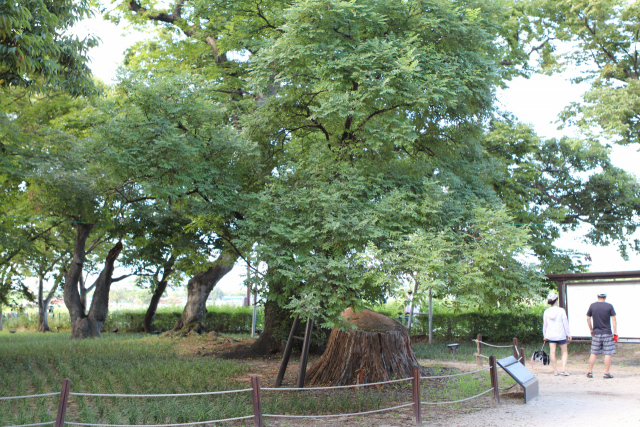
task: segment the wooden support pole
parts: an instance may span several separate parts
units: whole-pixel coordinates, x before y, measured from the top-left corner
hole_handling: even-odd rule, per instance
[[[299,328],[300,320],[299,316],[295,317],[290,333],[283,355],[281,363],[275,382],[274,387],[280,387],[289,361],[292,350],[294,339],[295,334]]]
[[[525,353],[525,349],[522,347],[520,347],[519,352],[519,357],[521,358],[520,362],[521,362],[523,366],[526,366],[525,362],[526,358]]]
[[[432,289],[430,286],[429,291],[429,315],[428,313],[429,319],[429,344],[433,344],[433,308],[432,293]]]
[[[55,427],[64,427],[65,421],[66,412],[68,404],[70,389],[71,380],[67,378],[63,380],[62,385],[60,397],[59,404],[55,425]]]
[[[413,402],[413,409],[416,427],[422,427],[421,408],[421,402],[420,395],[421,390],[420,367],[415,365],[413,368],[412,392]]]
[[[519,358],[518,345],[518,340],[517,338],[513,338],[513,355],[516,360]]]
[[[493,389],[493,394],[492,392],[494,406],[500,406],[500,401],[499,388],[497,371],[498,367],[496,357],[492,355],[489,357],[490,373],[490,378],[491,386]]]
[[[482,366],[482,356],[481,358],[482,352],[482,336],[483,335],[479,334],[477,336],[477,352],[478,356],[476,357],[478,366]]]
[[[261,394],[260,383],[260,377],[256,375],[251,376],[252,394],[253,409],[254,419],[254,427],[264,427],[262,416]]]
[[[557,283],[558,287],[559,305],[561,308],[565,308],[565,302],[564,281],[558,281]]]
[[[297,385],[298,388],[304,388],[305,380],[306,370],[311,339],[314,320],[313,318],[308,318],[307,323],[300,363],[300,368]]]

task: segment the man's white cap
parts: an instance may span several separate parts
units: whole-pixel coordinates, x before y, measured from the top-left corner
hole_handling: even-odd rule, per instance
[[[605,298],[607,297],[607,293],[605,292],[601,292],[597,294],[598,297]]]
[[[558,300],[558,295],[554,293],[552,293],[548,296],[548,300],[555,301],[557,298]]]

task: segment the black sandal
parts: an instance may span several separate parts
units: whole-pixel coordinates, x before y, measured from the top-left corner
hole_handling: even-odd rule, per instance
[[[611,374],[607,373],[608,374],[604,374],[603,378],[607,379],[614,378]]]
[[[593,374],[590,372],[586,374],[587,378],[593,378]]]

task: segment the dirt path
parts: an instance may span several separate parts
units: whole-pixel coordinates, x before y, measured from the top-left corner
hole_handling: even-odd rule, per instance
[[[602,359],[595,366],[593,379],[586,378],[588,353],[571,354],[568,367],[569,377],[554,376],[550,366],[526,365],[539,378],[540,396],[525,405],[520,394],[515,393],[502,396],[500,406],[496,408],[491,407],[489,398],[476,399],[457,409],[444,406],[430,407],[422,406],[424,426],[441,426],[472,427],[491,426],[502,427],[525,426],[600,426],[605,425],[640,426],[640,346],[623,346],[618,345],[619,355],[615,356],[611,372],[615,379],[604,379]],[[279,427],[370,427],[399,427],[414,426],[410,407],[402,410],[355,418],[289,420],[277,419],[268,420],[268,426]],[[449,365],[471,369],[476,365],[459,363],[453,363]],[[430,365],[429,361],[420,361],[425,365]]]
[[[604,379],[602,375],[604,368],[602,364],[596,365],[593,379],[586,378],[588,366],[585,362],[570,364],[568,370],[571,377],[555,376],[548,367],[534,366],[532,372],[539,378],[540,396],[526,405],[521,399],[503,399],[501,407],[478,411],[473,414],[451,417],[443,424],[434,424],[465,427],[486,426],[512,426],[516,425],[539,426],[552,424],[556,426],[596,426],[607,425],[640,426],[640,368],[635,366],[613,366],[611,370],[614,379]]]

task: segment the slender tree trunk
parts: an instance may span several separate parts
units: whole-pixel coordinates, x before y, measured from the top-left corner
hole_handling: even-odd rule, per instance
[[[72,338],[101,337],[100,332],[108,314],[108,306],[110,289],[115,262],[123,248],[121,240],[109,251],[106,258],[104,267],[100,275],[96,281],[96,285],[89,314],[79,318],[72,322]]]
[[[50,302],[55,294],[61,280],[57,279],[45,299],[43,290],[44,284],[44,277],[41,273],[39,277],[38,302],[39,311],[37,332],[45,332],[50,331],[48,324],[48,318],[47,313]]]
[[[217,259],[209,269],[200,272],[188,281],[188,300],[182,315],[174,326],[174,331],[189,332],[194,329],[199,332],[204,331],[204,321],[206,317],[206,302],[210,293],[218,282],[232,269],[238,257],[236,250],[224,248],[221,252]]]
[[[3,318],[2,305],[0,302],[0,331],[4,330],[3,329]]]
[[[173,266],[175,262],[175,258],[172,254],[163,267],[163,275],[161,280],[156,284],[156,288],[152,297],[147,311],[144,318],[144,327],[146,333],[154,333],[154,327],[153,323],[159,302],[167,287],[169,277],[173,270]]]

